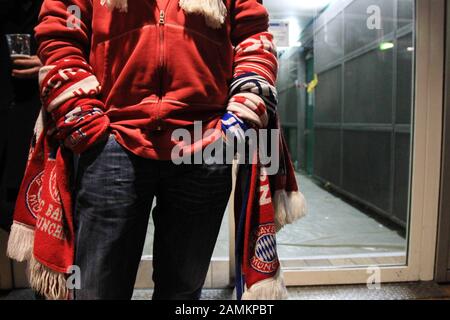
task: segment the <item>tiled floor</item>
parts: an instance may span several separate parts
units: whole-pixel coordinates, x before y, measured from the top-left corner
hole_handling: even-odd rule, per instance
[[[298,175],[298,181],[307,201],[308,209],[307,217],[291,225],[287,226],[277,235],[278,251],[281,259],[300,258],[307,260],[322,260],[328,256],[339,258],[360,259],[366,255],[372,258],[378,256],[405,256],[406,242],[398,230],[393,229],[333,194],[328,192],[312,180],[304,175]]]
[[[379,290],[369,290],[365,285],[335,286],[301,287],[293,287],[288,289],[290,300],[418,300],[441,299],[450,300],[450,285],[441,285],[431,282],[425,282],[421,283],[383,284]],[[34,296],[30,289],[16,290],[9,292],[0,292],[0,300],[34,300]],[[219,290],[204,290],[202,296],[202,300],[232,300],[232,289],[221,289]],[[135,290],[133,300],[151,300],[152,290]]]
[[[422,283],[385,284],[379,289],[369,290],[365,285],[335,286],[301,287],[296,287],[288,288],[289,294],[289,300],[401,300],[450,299],[450,286],[441,286],[432,282],[426,282]],[[221,290],[204,290],[202,296],[203,300],[232,300],[232,289],[223,289]],[[138,300],[146,300],[151,298],[152,290],[136,290],[133,299]]]
[[[335,195],[328,192],[308,177],[302,175],[298,175],[299,185],[307,200],[308,208],[308,216],[292,225],[288,226],[277,235],[278,252],[281,259],[298,261],[298,267],[317,266],[355,265],[392,264],[405,264],[406,242],[400,231],[392,228],[356,208]],[[219,258],[228,257],[228,217],[225,216],[214,253],[214,257]],[[151,255],[153,234],[153,223],[150,221],[144,255]]]

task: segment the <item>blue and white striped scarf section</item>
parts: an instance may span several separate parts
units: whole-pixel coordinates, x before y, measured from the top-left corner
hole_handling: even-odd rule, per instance
[[[236,77],[231,83],[229,96],[232,97],[237,94],[246,92],[255,94],[261,97],[264,101],[269,115],[275,116],[278,103],[278,97],[276,88],[272,85],[263,77],[255,73],[249,72]],[[222,119],[222,131],[224,135],[229,134],[237,138],[238,141],[244,141],[245,137],[245,133],[250,127],[241,119],[232,112],[226,112]]]
[[[241,75],[233,79],[230,88],[230,97],[240,93],[246,92],[253,93],[259,96],[263,99],[266,104],[267,110],[270,115],[276,113],[278,102],[278,96],[276,88],[272,85],[263,77],[255,73],[250,72]]]

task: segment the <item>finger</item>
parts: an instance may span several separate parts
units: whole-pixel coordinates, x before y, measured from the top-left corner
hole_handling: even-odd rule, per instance
[[[258,126],[259,128],[263,127],[263,124],[260,118],[255,112],[244,105],[243,104],[232,102],[228,104],[227,110],[232,112],[239,116],[242,120],[251,122]]]
[[[23,67],[32,67],[41,66],[41,63],[39,59],[33,58],[29,58],[31,59],[17,59],[13,60],[13,64],[16,66]]]
[[[250,110],[242,111],[241,113],[241,117],[248,121],[251,121],[261,128],[267,127],[268,123],[268,119],[267,110],[264,100],[259,96],[253,93],[242,93],[233,97],[230,101],[230,103],[239,105],[247,107]],[[255,112],[260,119],[260,121],[256,122],[250,117],[246,114],[250,111]],[[234,108],[233,111],[237,111]]]
[[[265,104],[263,99],[259,96],[253,93],[242,93],[241,96],[247,98],[247,101],[244,103],[247,105],[253,109],[253,110],[261,112],[261,107],[264,107],[265,109]]]
[[[37,78],[40,67],[33,67],[35,68],[25,69],[14,69],[12,72],[12,76],[16,78],[28,79],[33,78]]]
[[[256,102],[257,103],[262,101],[262,102],[264,101],[260,95],[250,92],[243,92],[238,94],[235,96],[240,96],[245,97],[251,100]]]
[[[241,104],[254,111],[258,110],[257,109],[257,105],[254,102],[243,95],[238,95],[240,96],[233,97],[231,101],[232,102]]]

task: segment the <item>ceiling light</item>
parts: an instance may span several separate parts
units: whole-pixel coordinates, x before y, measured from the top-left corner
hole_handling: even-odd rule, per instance
[[[394,43],[390,42],[385,42],[381,43],[379,48],[383,51],[388,50],[394,48]]]

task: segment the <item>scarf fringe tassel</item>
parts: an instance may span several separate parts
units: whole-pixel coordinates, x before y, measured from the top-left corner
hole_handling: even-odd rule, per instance
[[[67,287],[66,276],[62,273],[56,272],[47,267],[43,265],[33,257],[32,257],[30,261],[29,269],[30,275],[30,285],[33,290],[46,298],[50,300],[64,300],[68,299],[69,294],[69,290]]]
[[[19,262],[30,260],[32,253],[33,249],[34,235],[34,230],[26,225],[20,223],[14,222],[11,228],[7,248],[7,256]]]
[[[246,288],[242,296],[242,300],[284,300],[288,299],[288,294],[281,271],[279,270],[274,278],[266,279],[261,281],[254,284],[248,289]]]
[[[281,230],[285,226],[294,222],[302,218],[306,215],[306,201],[303,194],[299,191],[291,192],[287,192],[284,190],[279,190],[275,192],[274,199],[275,219],[277,231]]]
[[[68,298],[69,292],[66,282],[66,278],[64,274],[56,272],[38,262],[32,254],[34,238],[34,229],[20,223],[14,222],[11,228],[8,242],[7,251],[8,257],[19,262],[29,261],[29,281],[32,289],[41,295],[51,300],[63,300]]]
[[[128,8],[128,0],[101,0],[101,5],[106,5],[107,8],[112,11],[112,10],[117,9],[121,12],[127,12]]]
[[[208,26],[214,29],[220,29],[224,23],[227,15],[227,8],[222,0],[180,0],[179,3],[180,7],[188,14],[199,14],[204,16]]]

